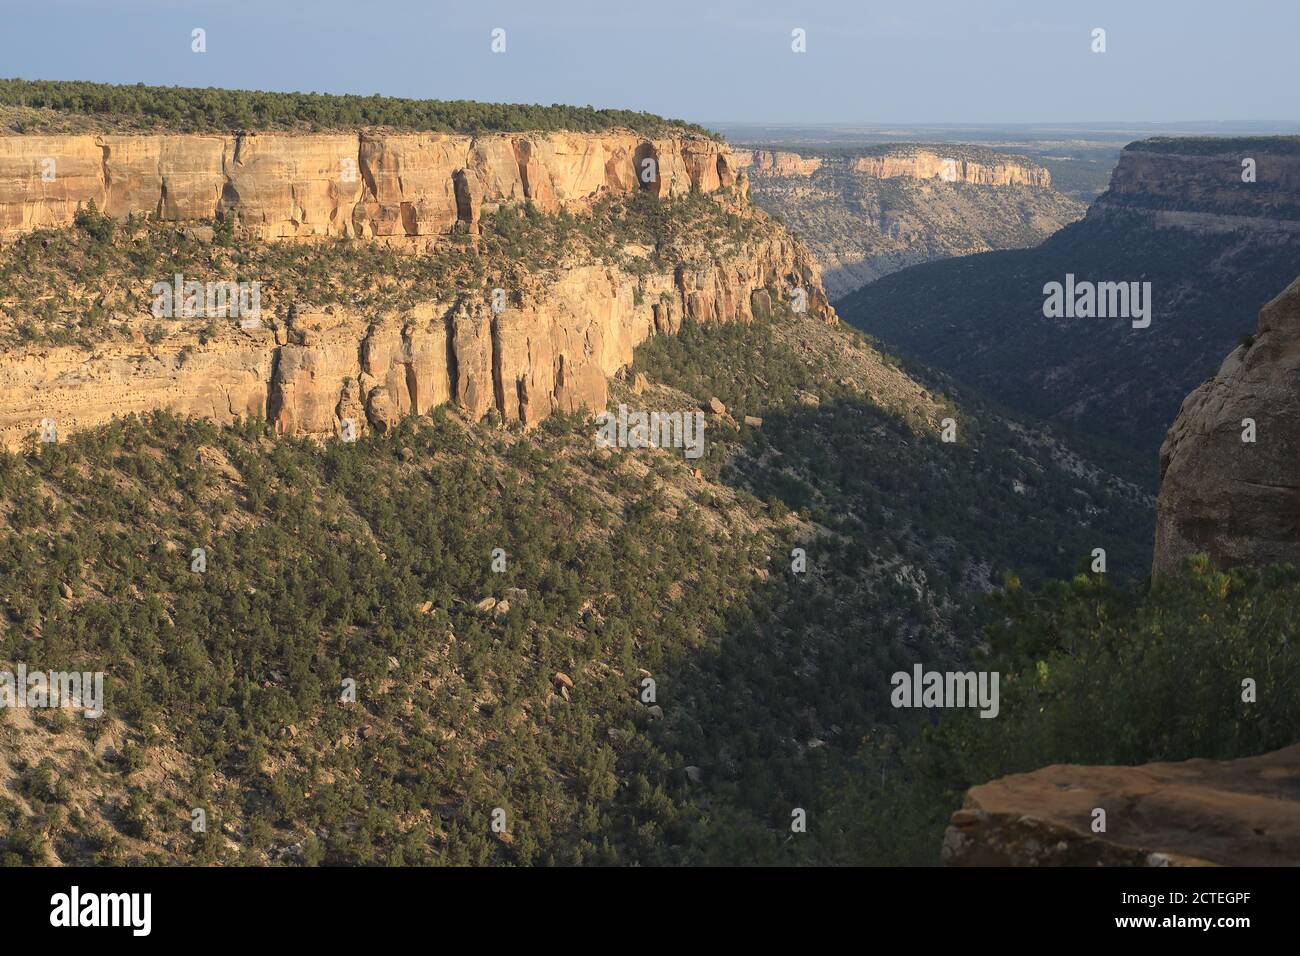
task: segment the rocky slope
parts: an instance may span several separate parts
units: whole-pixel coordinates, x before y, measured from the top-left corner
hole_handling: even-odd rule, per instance
[[[1173,570],[1190,554],[1207,553],[1221,566],[1300,563],[1300,391],[1294,386],[1300,367],[1300,282],[1295,281],[1261,310],[1256,337],[1232,350],[1215,376],[1188,395],[1160,450],[1161,487],[1158,501],[1154,573]]]
[[[1057,443],[962,396],[934,392],[885,359],[858,332],[754,295],[752,323],[691,322],[641,343],[630,369],[609,383],[611,405],[687,412],[708,408],[704,455],[687,459],[678,448],[600,448],[591,421],[559,415],[537,429],[472,426],[443,407],[352,443],[285,440],[257,422],[222,429],[200,418],[128,417],[4,459],[0,496],[0,595],[13,659],[104,668],[112,705],[96,735],[32,710],[0,720],[0,863],[752,864],[878,861],[863,843],[849,844],[832,811],[893,831],[878,803],[844,804],[844,780],[883,780],[891,671],[963,654],[988,590],[1007,568],[1030,581],[1065,572],[1101,536],[1118,566],[1149,502]],[[793,806],[809,808],[808,839],[791,839],[784,818]],[[355,705],[339,706],[334,686],[353,674],[362,688]],[[960,418],[961,443],[939,439],[944,417]],[[188,564],[193,546],[207,548],[208,570],[196,575]],[[206,836],[190,831],[191,807],[207,811]],[[507,809],[508,833],[490,827],[495,807]],[[497,547],[510,556],[503,572],[488,563]],[[792,566],[793,547],[805,548],[806,572]],[[646,676],[657,682],[657,701],[645,700]],[[301,313],[291,327],[314,336]]]
[[[1021,411],[1121,441],[1154,462],[1156,449],[1186,394],[1217,368],[1223,355],[1252,327],[1259,308],[1295,277],[1300,235],[1294,142],[1284,136],[1239,141],[1155,140],[1126,147],[1114,172],[1111,189],[1094,204],[1083,221],[1065,227],[1037,247],[924,264],[884,278],[838,303],[845,317],[889,345],[978,386]],[[1137,328],[1122,318],[1045,318],[1045,284],[1065,282],[1068,274],[1080,282],[1150,282],[1150,326]],[[1255,159],[1257,182],[1241,182],[1242,158]]]
[[[1293,605],[1300,553],[1300,469],[1295,465],[1300,408],[1294,383],[1300,367],[1300,278],[1261,310],[1257,335],[1234,349],[1215,376],[1189,394],[1162,447],[1153,572],[1160,577],[1119,615],[1098,610],[1085,626],[1088,679],[1122,699],[1150,694],[1156,733],[1122,714],[1109,717],[1147,753],[1260,754],[1233,759],[1102,767],[1055,763],[1033,772],[1001,776],[968,790],[944,837],[941,860],[952,866],[1294,866],[1300,859],[1300,745],[1271,749],[1295,738],[1294,684],[1297,673]],[[1110,666],[1159,673],[1136,694],[1104,676],[1108,640],[1129,657]],[[1063,664],[1038,650],[1032,654],[1044,699],[1071,700],[1068,688],[1046,686]],[[1079,654],[1079,634],[1070,634],[1059,609],[1047,613],[1053,637],[1070,658]],[[1048,709],[1031,701],[1019,705],[1050,739]],[[1123,620],[1136,608],[1138,621]],[[1077,712],[1072,723],[1088,722]]]
[[[257,238],[437,236],[462,223],[473,228],[482,213],[504,203],[531,201],[542,211],[581,210],[602,192],[629,193],[641,188],[662,196],[680,195],[695,189],[706,194],[737,183],[725,146],[703,137],[681,136],[649,141],[626,131],[603,134],[560,133],[464,135],[437,133],[385,133],[190,135],[110,135],[0,136],[0,238],[72,223],[77,208],[91,201],[110,217],[147,216],[178,222],[233,216]]]
[[[943,862],[956,866],[1246,866],[1295,865],[1300,858],[1300,805],[1295,784],[1300,780],[1300,744],[1264,755],[1227,761],[1195,760],[1130,767],[1053,766],[1031,773],[1005,777],[969,790],[963,808],[954,813],[943,846]],[[1093,832],[1094,810],[1106,810],[1105,833]]]
[[[1083,205],[1052,190],[1049,171],[1025,159],[973,147],[921,147],[910,144],[894,144],[873,151],[804,156],[787,150],[747,149],[736,152],[736,166],[748,171],[756,203],[781,218],[806,241],[824,269],[827,288],[834,298],[899,269],[929,260],[997,249],[1031,246],[1083,214]]]

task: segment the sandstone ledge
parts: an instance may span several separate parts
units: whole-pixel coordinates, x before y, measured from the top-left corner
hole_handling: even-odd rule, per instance
[[[1247,866],[1300,865],[1300,744],[1268,754],[1228,761],[1194,760],[1178,763],[1156,763],[1134,767],[1055,765],[1027,774],[1009,776],[971,789],[945,835],[941,859],[950,866]],[[1094,808],[1106,810],[1106,833],[1091,831]]]
[[[920,180],[937,180],[980,185],[1025,185],[1046,188],[1051,186],[1050,172],[1045,168],[1029,162],[1017,162],[1010,159],[984,163],[965,158],[949,157],[933,150],[912,148],[892,153],[844,158],[805,157],[797,153],[783,150],[738,150],[732,159],[736,167],[775,177],[807,177],[824,168],[840,168],[869,179],[906,178]]]

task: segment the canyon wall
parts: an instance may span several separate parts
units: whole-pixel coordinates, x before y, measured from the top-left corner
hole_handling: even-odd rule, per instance
[[[1300,139],[1285,137],[1208,140],[1192,139],[1139,141],[1123,149],[1107,189],[1094,206],[1098,215],[1115,208],[1149,210],[1162,224],[1199,231],[1221,231],[1226,228],[1295,232],[1300,214]]]
[[[421,414],[450,401],[475,421],[494,409],[508,422],[531,425],[557,411],[605,408],[608,377],[631,360],[634,347],[651,335],[675,333],[685,317],[704,322],[748,321],[775,296],[788,301],[795,287],[806,289],[808,312],[828,322],[838,321],[822,290],[818,268],[802,246],[778,229],[727,257],[635,276],[610,266],[589,264],[569,267],[551,285],[525,289],[498,314],[485,291],[434,296],[413,309],[367,316],[335,308],[249,329],[222,322],[210,338],[179,329],[154,346],[142,340],[101,345],[90,351],[74,346],[11,349],[0,364],[0,444],[15,448],[51,418],[62,435],[106,422],[115,416],[162,408],[228,423],[239,417],[265,416],[283,435],[337,435],[345,419],[382,432],[407,412]]]
[[[1187,396],[1160,449],[1160,480],[1153,573],[1175,569],[1188,555],[1204,552],[1223,566],[1300,562],[1300,280],[1295,281],[1261,310],[1255,340],[1231,351],[1216,375]]]
[[[804,157],[794,152],[770,150],[738,150],[733,153],[736,167],[776,176],[809,176],[823,166],[823,159],[819,157]]]
[[[102,212],[121,219],[133,213],[175,222],[233,216],[257,238],[432,236],[448,233],[458,222],[474,227],[480,215],[504,203],[532,200],[542,211],[581,210],[604,192],[625,193],[641,188],[668,197],[696,190],[707,193],[739,183],[726,145],[701,137],[686,136],[649,140],[630,132],[459,135],[438,133],[362,134],[121,135],[0,136],[0,239],[72,222],[77,208],[92,200]]]
[[[874,179],[904,178],[922,180],[936,179],[945,181],[985,185],[1026,185],[1047,188],[1052,184],[1049,170],[1025,160],[1000,159],[983,162],[963,157],[956,150],[950,155],[925,149],[912,148],[884,154],[843,157],[806,157],[794,152],[778,150],[740,150],[735,153],[735,166],[773,176],[810,176],[821,168],[840,167],[853,174]]]

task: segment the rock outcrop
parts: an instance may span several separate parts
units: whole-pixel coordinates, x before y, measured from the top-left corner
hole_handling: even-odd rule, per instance
[[[1009,776],[971,789],[945,835],[941,859],[952,866],[1210,866],[1300,865],[1300,744],[1268,754],[1228,761],[1194,760],[1178,763],[1156,763],[1135,767],[1053,765],[1032,773]],[[1105,833],[1092,831],[1097,809],[1105,810]]]
[[[944,181],[983,185],[1025,185],[1047,188],[1051,185],[1050,173],[1047,169],[1028,162],[1003,161],[990,163],[981,163],[966,158],[947,156],[922,150],[899,156],[892,155],[859,157],[852,162],[853,172],[881,179],[902,177],[914,179],[939,179]]]
[[[795,152],[780,150],[740,150],[735,153],[735,166],[774,176],[809,176],[826,166],[840,166],[857,175],[875,179],[901,178],[955,182],[984,185],[1025,185],[1047,188],[1051,186],[1050,171],[1027,160],[1019,160],[1008,156],[979,160],[963,155],[959,148],[946,152],[904,145],[896,151],[848,157],[803,156]]]
[[[1106,192],[1098,200],[1099,207],[1143,208],[1156,213],[1165,210],[1218,214],[1231,219],[1235,228],[1243,225],[1242,220],[1256,219],[1263,224],[1300,220],[1300,141],[1293,137],[1234,138],[1180,138],[1144,140],[1129,145],[1122,151]]]
[[[687,136],[649,140],[630,132],[587,134],[559,132],[479,135],[363,132],[354,134],[114,135],[0,136],[0,239],[72,222],[77,208],[93,200],[101,211],[121,219],[131,214],[178,222],[231,216],[258,238],[439,236],[461,223],[472,229],[482,214],[506,203],[531,201],[544,211],[581,210],[605,192],[624,193],[643,188],[665,197],[697,190],[707,194],[732,185],[743,189],[726,146],[708,138]]]
[[[10,351],[0,362],[0,443],[14,448],[51,418],[61,435],[105,422],[117,415],[162,408],[228,423],[238,417],[265,416],[282,434],[339,434],[344,420],[352,419],[359,433],[368,427],[383,431],[408,412],[420,414],[451,400],[475,421],[495,409],[506,422],[531,425],[553,413],[605,408],[608,377],[631,360],[634,347],[651,335],[675,333],[687,317],[704,322],[749,321],[775,298],[789,303],[797,287],[806,291],[808,312],[829,322],[838,321],[822,290],[818,269],[803,247],[778,228],[724,259],[634,275],[611,266],[590,264],[568,267],[552,282],[524,290],[499,313],[485,291],[451,293],[399,312],[369,316],[341,310],[296,314],[291,323],[248,328],[222,323],[210,334],[179,330],[156,345],[141,342],[102,345],[89,352],[79,346],[33,347]]]
[[[1160,450],[1160,485],[1153,570],[1155,574],[1175,568],[1189,555],[1204,551],[1222,566],[1259,565],[1280,562],[1300,563],[1300,280],[1295,281],[1261,310],[1255,341],[1233,349],[1215,376],[1188,395]]]
[[[774,176],[809,176],[821,168],[824,161],[821,157],[805,157],[793,152],[780,150],[739,150],[733,155],[737,167]]]

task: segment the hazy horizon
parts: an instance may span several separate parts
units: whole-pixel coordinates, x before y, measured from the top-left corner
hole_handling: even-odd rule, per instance
[[[1026,0],[995,0],[976,9],[955,0],[935,0],[923,15],[865,9],[853,2],[787,3],[722,1],[709,6],[666,0],[644,17],[583,0],[544,8],[511,0],[463,8],[400,0],[364,7],[324,0],[303,11],[243,0],[178,6],[170,0],[49,0],[42,8],[14,7],[0,41],[4,75],[29,78],[538,103],[564,103],[642,110],[703,123],[804,125],[897,124],[951,125],[1201,123],[1287,124],[1300,115],[1300,96],[1290,78],[1291,40],[1300,30],[1300,7],[1280,8],[1263,0],[1243,0],[1228,14],[1205,0],[1133,5],[1101,1],[1079,11],[1046,10]],[[792,52],[791,30],[806,32],[806,53]],[[191,51],[192,30],[205,30],[206,53]],[[1106,52],[1092,52],[1094,27],[1106,30]],[[505,29],[505,52],[491,52],[492,30]]]

